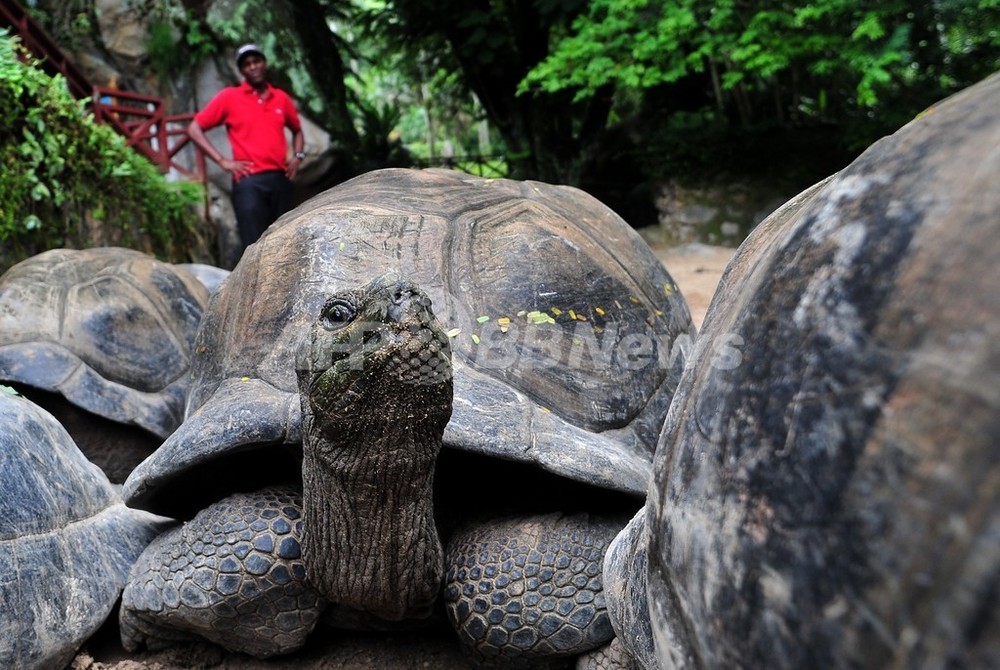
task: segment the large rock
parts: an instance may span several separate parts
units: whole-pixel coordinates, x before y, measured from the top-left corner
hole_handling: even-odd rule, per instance
[[[146,57],[149,42],[150,12],[144,10],[139,3],[123,2],[119,0],[95,0],[94,8],[102,41],[106,49],[116,56],[138,61]]]

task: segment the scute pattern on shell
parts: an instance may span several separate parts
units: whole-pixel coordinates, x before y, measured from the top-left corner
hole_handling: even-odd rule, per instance
[[[78,406],[101,417],[142,428],[163,439],[181,423],[189,379],[191,348],[210,293],[192,274],[138,251],[111,246],[81,250],[53,249],[24,260],[0,275],[0,374],[0,380],[27,385],[60,394]]]
[[[170,487],[197,469],[211,469],[216,458],[267,442],[301,443],[295,359],[308,345],[309,326],[330,295],[362,285],[388,270],[400,273],[424,288],[452,341],[456,403],[444,436],[445,447],[529,464],[573,480],[638,496],[645,494],[653,448],[694,332],[687,306],[672,279],[641,237],[610,209],[579,189],[533,182],[480,179],[457,171],[386,169],[368,173],[330,189],[283,216],[247,252],[214,297],[197,340],[185,423],[124,485],[131,504],[173,515],[179,514]]]

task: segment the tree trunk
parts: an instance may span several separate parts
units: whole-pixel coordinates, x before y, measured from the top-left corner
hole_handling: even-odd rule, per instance
[[[321,125],[330,132],[332,144],[340,146],[346,153],[353,154],[359,143],[359,137],[348,108],[348,93],[345,83],[346,70],[341,54],[341,45],[335,34],[328,28],[327,13],[317,0],[296,0],[287,4],[296,30],[302,41],[303,52],[309,55],[305,60],[305,65],[316,84],[316,89],[324,96],[325,112]]]

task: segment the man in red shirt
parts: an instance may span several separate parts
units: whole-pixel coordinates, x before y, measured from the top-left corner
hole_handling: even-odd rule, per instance
[[[236,62],[244,80],[240,85],[224,88],[196,115],[187,130],[189,137],[213,160],[232,175],[233,183],[231,196],[241,240],[244,248],[256,241],[272,222],[291,208],[293,192],[292,182],[304,157],[304,139],[297,110],[288,94],[267,82],[267,58],[257,45],[247,44],[237,49]],[[203,132],[224,123],[232,150],[232,159],[226,159]],[[289,159],[285,127],[292,131],[293,154]]]

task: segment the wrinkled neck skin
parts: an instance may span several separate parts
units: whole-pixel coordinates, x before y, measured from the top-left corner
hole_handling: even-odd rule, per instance
[[[432,495],[434,465],[441,447],[441,437],[450,415],[451,390],[449,379],[446,397],[443,388],[426,386],[391,397],[393,389],[382,387],[373,392],[381,398],[355,402],[348,408],[331,407],[314,388],[322,382],[322,375],[315,376],[310,394],[303,389],[303,556],[309,581],[331,601],[393,621],[427,617],[438,594],[443,574],[443,554],[433,518]],[[414,406],[416,397],[433,399],[431,408]],[[444,407],[433,407],[439,395]]]

